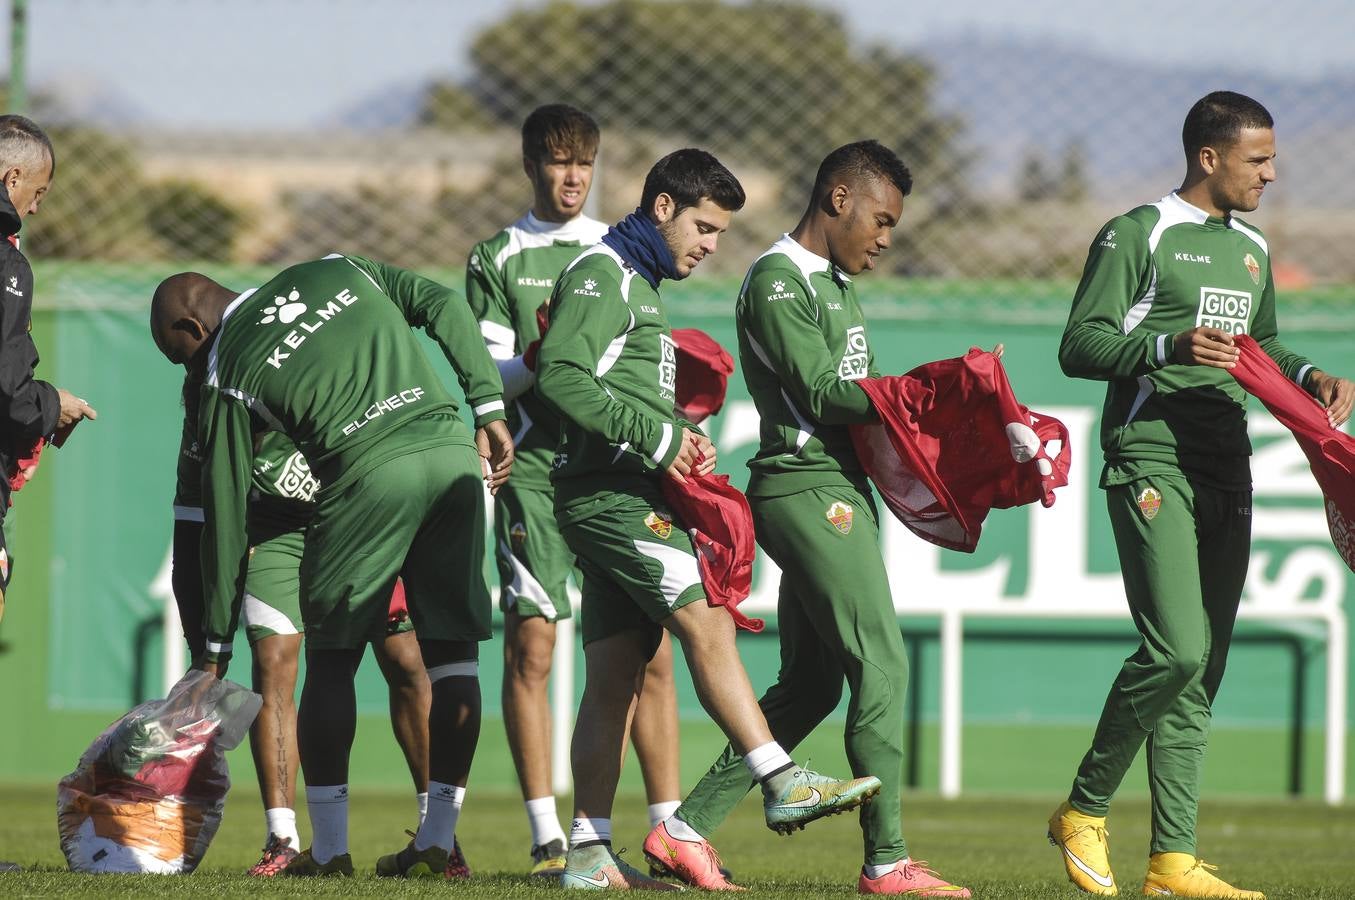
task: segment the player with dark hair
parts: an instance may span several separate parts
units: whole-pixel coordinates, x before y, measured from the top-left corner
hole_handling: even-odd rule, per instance
[[[1285,372],[1326,406],[1333,427],[1346,421],[1355,402],[1355,384],[1322,372],[1279,342],[1269,245],[1260,231],[1233,214],[1256,210],[1265,187],[1276,179],[1273,119],[1255,99],[1220,90],[1195,103],[1182,128],[1187,171],[1178,190],[1113,219],[1096,234],[1075,296],[1058,355],[1065,375],[1108,381],[1100,435],[1106,462],[1101,476],[1131,614],[1142,638],[1111,687],[1091,744],[1076,773],[1070,796],[1049,819],[1049,840],[1061,849],[1068,878],[1085,892],[1113,896],[1118,890],[1109,862],[1105,822],[1111,800],[1139,749],[1146,741],[1152,809],[1151,853],[1142,893],[1194,897],[1262,898],[1261,893],[1232,888],[1197,857],[1196,821],[1201,770],[1207,746],[1212,704],[1221,681],[1249,561],[1252,500],[1244,392],[1228,371],[1238,358],[1233,336],[1248,333]]]
[[[659,288],[661,280],[684,278],[711,252],[746,197],[736,178],[708,152],[689,149],[669,154],[651,169],[642,192],[647,201],[575,260],[556,282],[550,308],[551,326],[541,343],[537,393],[561,416],[563,436],[554,465],[555,509],[560,528],[584,572],[582,620],[587,677],[571,746],[576,806],[562,886],[582,889],[674,887],[648,878],[619,859],[611,850],[611,814],[628,721],[643,683],[645,668],[666,629],[681,642],[702,705],[743,755],[749,781],[762,783],[767,825],[784,832],[819,817],[859,806],[880,788],[875,777],[840,782],[796,767],[768,730],[735,647],[733,618],[707,603],[691,538],[663,501],[660,480],[713,471],[717,455],[709,439],[675,413],[676,350]]]
[[[287,865],[287,875],[348,875],[353,872],[348,843],[348,762],[356,726],[354,678],[367,642],[386,633],[391,592],[400,576],[430,682],[428,813],[407,847],[377,860],[378,875],[440,878],[445,872],[479,731],[478,642],[490,637],[490,601],[482,570],[485,534],[483,484],[497,491],[511,471],[513,455],[497,373],[468,306],[456,292],[410,272],[355,256],[336,255],[287,268],[257,289],[238,294],[197,273],[181,273],[160,283],[151,302],[151,330],[158,349],[201,381],[198,440],[202,452],[204,529],[202,541],[206,651],[197,666],[222,675],[241,608],[248,547],[245,520],[256,434],[280,431],[296,443],[321,486],[305,536],[300,572],[300,608],[305,627],[306,673],[298,715],[298,743],[313,833],[312,846]],[[421,327],[439,342],[472,409],[476,431],[472,439],[449,392],[436,375],[411,327]]]
[[[502,702],[505,727],[531,827],[532,875],[558,876],[565,866],[566,836],[560,825],[552,792],[551,723],[548,689],[556,638],[556,622],[572,615],[566,584],[575,561],[554,519],[550,472],[559,434],[559,419],[532,391],[541,333],[538,318],[561,271],[586,247],[599,242],[608,226],[583,214],[599,144],[599,128],[589,115],[569,105],[540,106],[527,117],[522,128],[523,167],[533,188],[533,206],[523,217],[472,249],[467,266],[466,293],[502,379],[516,453],[513,479],[495,498],[494,551],[500,579],[500,604],[505,622]],[[631,729],[648,796],[651,826],[677,808],[680,791],[672,642],[665,638],[648,667]]]
[[[783,571],[777,608],[782,660],[778,678],[758,702],[777,743],[792,750],[838,705],[845,680],[850,696],[845,732],[847,753],[854,775],[874,774],[883,783],[879,798],[860,813],[866,860],[857,886],[862,892],[969,898],[969,890],[948,883],[908,854],[900,826],[904,716],[908,663],[880,547],[877,512],[866,475],[854,451],[847,425],[876,421],[869,399],[853,382],[876,374],[853,277],[873,268],[877,256],[888,248],[913,180],[894,152],[872,140],[836,148],[821,163],[807,208],[795,229],[772,245],[750,268],[736,303],[741,368],[761,419],[761,438],[747,491],[760,545]],[[647,858],[682,881],[708,889],[731,889],[708,838],[752,787],[739,746],[732,742],[672,817],[652,830],[643,847]]]

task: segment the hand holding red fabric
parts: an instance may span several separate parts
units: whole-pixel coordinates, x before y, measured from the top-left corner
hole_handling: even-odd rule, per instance
[[[867,393],[881,420],[878,424],[850,426],[854,445],[865,470],[896,517],[920,537],[949,549],[973,553],[985,518],[990,509],[1017,506],[1039,500],[1046,508],[1054,502],[1054,488],[1066,485],[1071,451],[1066,427],[1056,418],[1032,412],[1017,401],[997,355],[974,347],[966,356],[924,364],[905,375],[856,382]]]

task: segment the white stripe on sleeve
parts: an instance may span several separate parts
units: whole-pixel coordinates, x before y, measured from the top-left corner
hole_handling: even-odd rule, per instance
[[[662,437],[659,446],[651,458],[655,463],[661,465],[668,448],[672,441],[674,429],[672,423],[663,423],[662,428]]]

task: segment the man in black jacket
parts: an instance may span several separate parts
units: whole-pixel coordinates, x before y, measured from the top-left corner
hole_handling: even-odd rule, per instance
[[[4,115],[0,117],[0,171],[6,190],[0,194],[0,231],[7,239],[0,242],[0,466],[7,476],[0,480],[0,617],[4,610],[4,593],[10,579],[11,565],[3,534],[3,517],[10,504],[11,480],[19,471],[19,461],[32,455],[40,440],[60,440],[81,418],[95,418],[95,410],[69,392],[33,377],[38,355],[30,333],[33,278],[30,265],[18,248],[18,234],[23,218],[36,212],[51,182],[55,161],[49,138],[33,121],[18,115]]]
[[[34,378],[38,355],[30,334],[33,278],[30,265],[18,248],[18,234],[23,218],[37,211],[53,177],[55,159],[50,139],[33,121],[19,115],[4,115],[0,117],[0,170],[6,191],[0,192],[0,232],[6,239],[0,241],[0,466],[5,476],[0,478],[0,618],[4,611],[4,596],[12,569],[3,531],[3,518],[10,504],[11,482],[20,472],[20,461],[33,456],[41,441],[60,440],[83,418],[96,418],[95,410],[69,392]],[[0,871],[16,870],[16,864],[0,862]]]

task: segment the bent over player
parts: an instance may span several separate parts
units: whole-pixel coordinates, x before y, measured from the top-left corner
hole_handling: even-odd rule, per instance
[[[249,551],[242,609],[252,660],[252,687],[264,700],[250,730],[250,744],[265,815],[265,839],[261,858],[247,873],[256,876],[279,875],[302,849],[295,814],[295,783],[298,763],[295,694],[302,640],[298,579],[306,529],[314,510],[314,497],[319,485],[302,454],[284,435],[270,431],[260,438],[255,449],[247,522]],[[200,555],[203,515],[201,503],[201,457],[197,440],[200,383],[188,377],[184,386],[184,425],[174,506],[173,585],[186,640],[194,661],[205,653]],[[429,683],[409,617],[401,604],[401,615],[388,621],[387,634],[371,645],[388,688],[392,727],[415,785],[421,817],[427,809]]]
[[[1078,768],[1070,795],[1049,820],[1049,839],[1061,849],[1068,878],[1085,892],[1113,896],[1118,890],[1109,862],[1105,825],[1110,802],[1139,749],[1146,740],[1152,813],[1150,856],[1142,893],[1195,897],[1262,898],[1259,892],[1234,889],[1197,857],[1196,828],[1199,788],[1214,699],[1221,682],[1249,562],[1252,500],[1244,392],[1228,371],[1238,358],[1232,335],[1249,333],[1286,374],[1325,405],[1333,427],[1350,417],[1355,385],[1320,371],[1279,342],[1269,245],[1259,230],[1233,215],[1257,209],[1264,188],[1276,178],[1273,120],[1261,103],[1239,94],[1220,90],[1193,105],[1182,128],[1187,171],[1179,190],[1109,221],[1094,238],[1061,343],[1059,358],[1065,375],[1108,381],[1100,436],[1106,462],[1101,476],[1131,615],[1143,639],[1112,684],[1089,749]]]
[[[855,775],[873,774],[883,783],[879,798],[860,813],[866,859],[857,885],[861,892],[969,898],[969,890],[948,883],[909,855],[900,826],[904,715],[908,662],[879,543],[878,515],[865,472],[854,451],[847,425],[877,420],[866,394],[853,382],[876,373],[853,277],[874,267],[876,257],[888,248],[913,180],[894,152],[871,140],[834,149],[820,165],[806,211],[794,230],[773,244],[749,269],[736,304],[741,369],[761,419],[759,448],[752,460],[748,494],[759,544],[783,571],[777,603],[782,665],[777,678],[758,703],[775,740],[792,750],[838,705],[845,680],[850,695],[845,732],[847,756]],[[752,786],[737,744],[732,742],[671,818],[654,829],[645,843],[645,854],[683,881],[705,888],[728,888],[708,839]]]
[[[478,642],[489,637],[489,595],[481,569],[485,527],[482,476],[495,491],[511,471],[512,445],[505,423],[499,378],[467,305],[457,293],[418,275],[356,256],[335,255],[285,269],[259,289],[238,294],[194,272],[172,276],[156,288],[151,311],[152,335],[163,354],[202,379],[198,434],[203,458],[203,568],[207,646],[201,667],[219,674],[228,661],[239,612],[246,558],[245,514],[255,433],[280,430],[298,445],[321,485],[306,536],[300,572],[300,606],[305,628],[307,669],[298,716],[298,742],[313,833],[313,845],[289,864],[288,875],[352,874],[347,828],[348,760],[356,725],[354,677],[366,643],[384,632],[394,579],[401,576],[432,688],[428,814],[408,846],[377,861],[378,875],[442,876],[451,848],[479,729]],[[410,327],[421,327],[437,340],[456,373],[476,419],[474,440],[459,418],[455,401],[439,381]]]
[[[556,622],[572,615],[566,584],[575,561],[554,520],[550,470],[559,436],[559,419],[533,392],[540,333],[538,317],[560,272],[583,250],[600,240],[608,227],[582,213],[591,185],[599,141],[598,125],[586,113],[566,105],[547,105],[532,111],[522,126],[523,165],[533,189],[533,206],[523,217],[473,248],[467,264],[466,294],[501,374],[515,448],[513,479],[495,496],[494,549],[500,580],[500,604],[504,618],[504,663],[502,701],[505,728],[531,827],[532,875],[558,876],[565,865],[566,837],[557,817],[551,771],[551,722],[548,687],[556,638]],[[649,666],[630,730],[648,793],[651,826],[677,808],[680,792],[672,643],[665,637]]]
[[[610,229],[601,242],[583,253],[557,280],[551,302],[551,327],[541,343],[538,392],[563,419],[563,436],[554,465],[555,511],[563,534],[583,570],[582,626],[587,678],[573,737],[572,754],[576,809],[562,885],[572,888],[672,888],[629,867],[611,852],[611,814],[625,733],[646,668],[666,628],[681,642],[700,702],[744,757],[750,779],[762,783],[767,825],[785,832],[819,817],[859,806],[880,789],[873,776],[842,782],[796,767],[768,730],[735,647],[733,620],[724,610],[707,604],[691,538],[663,501],[659,480],[713,471],[717,454],[710,440],[675,414],[676,349],[659,288],[661,280],[684,278],[711,252],[746,197],[736,178],[708,152],[686,148],[664,157],[648,172],[639,209]]]

